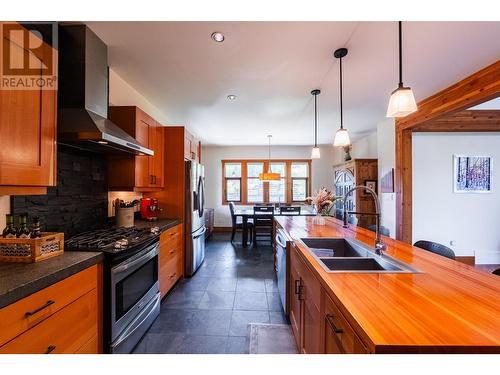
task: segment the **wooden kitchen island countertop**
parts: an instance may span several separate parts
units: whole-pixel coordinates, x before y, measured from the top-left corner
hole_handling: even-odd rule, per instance
[[[500,353],[500,277],[476,269],[472,267],[383,236],[383,242],[388,246],[385,253],[418,269],[421,273],[412,274],[342,273],[327,273],[314,257],[298,239],[306,237],[338,237],[355,238],[373,247],[375,236],[373,232],[350,225],[349,229],[343,228],[341,222],[334,218],[325,218],[327,225],[314,225],[312,217],[275,217],[277,225],[285,230],[325,290],[339,307],[355,331],[372,352],[443,352],[447,353],[490,352]]]

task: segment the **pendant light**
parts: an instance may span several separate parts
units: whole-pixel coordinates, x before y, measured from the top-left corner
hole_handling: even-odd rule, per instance
[[[271,154],[271,141],[272,135],[268,135],[269,143],[269,150],[268,157],[269,155],[268,162],[268,171],[259,174],[259,180],[264,181],[280,181],[281,177],[280,173],[271,172],[270,168]]]
[[[311,93],[314,97],[314,147],[312,148],[311,155],[311,159],[319,159],[320,157],[320,149],[317,144],[317,96],[322,92],[318,89],[316,89],[311,91]]]
[[[343,126],[343,98],[342,87],[343,89],[342,81],[343,77],[342,72],[342,58],[346,56],[349,51],[345,48],[339,48],[334,53],[334,57],[340,59],[340,80],[339,78],[340,86],[340,127],[335,134],[334,141],[333,145],[341,147],[349,146],[351,143],[349,135],[347,130]]]
[[[390,98],[386,116],[389,117],[403,117],[417,110],[417,106],[411,87],[403,87],[402,76],[402,23],[403,22],[399,21],[399,81],[398,88],[392,92]]]

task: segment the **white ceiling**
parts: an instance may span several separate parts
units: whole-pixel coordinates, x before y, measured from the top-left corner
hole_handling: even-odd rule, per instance
[[[377,121],[383,121],[390,92],[397,86],[397,22],[86,22],[109,47],[109,63],[114,70],[164,113],[168,124],[185,124],[206,144],[235,145],[267,145],[266,134],[273,134],[273,144],[294,145],[309,145],[313,140],[313,104],[310,91],[318,87],[323,91],[319,97],[319,139],[322,144],[331,143],[336,129],[339,125],[338,64],[331,54],[336,48],[347,47],[350,52],[344,60],[344,120],[354,139],[375,130]],[[500,59],[500,22],[409,22],[403,24],[404,52],[403,83],[412,87],[418,101]],[[214,43],[209,36],[216,30],[225,33],[225,43]],[[231,102],[226,99],[228,94],[236,94],[238,100]]]
[[[496,98],[491,100],[469,108],[471,110],[500,110],[500,97]]]

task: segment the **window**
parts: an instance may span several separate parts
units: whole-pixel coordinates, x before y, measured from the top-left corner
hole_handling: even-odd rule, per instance
[[[271,162],[270,167],[270,172],[280,173],[281,177],[281,181],[269,181],[269,202],[274,203],[279,203],[286,202],[286,163],[282,162]]]
[[[224,202],[239,202],[242,200],[241,193],[241,179],[242,163],[226,163],[224,166],[224,184],[225,182],[224,191]]]
[[[309,167],[309,163],[299,162],[292,162],[291,165],[292,192],[292,202],[301,202],[305,201],[308,194]]]
[[[273,160],[270,162],[266,160],[222,160],[223,182],[223,204],[230,202],[235,202],[241,204],[270,203],[283,203],[304,202],[306,197],[310,195],[310,178],[311,160]],[[269,169],[272,172],[280,173],[281,177],[281,181],[274,181],[264,182],[259,180],[259,174]]]
[[[264,183],[258,178],[260,173],[263,173],[264,167],[264,162],[248,162],[247,165],[247,202],[252,203],[264,203]]]

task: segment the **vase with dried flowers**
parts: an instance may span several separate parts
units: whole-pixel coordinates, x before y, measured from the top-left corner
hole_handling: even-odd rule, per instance
[[[323,187],[318,190],[311,196],[306,198],[307,202],[312,205],[316,213],[316,215],[313,220],[313,224],[324,225],[325,223],[323,216],[328,216],[337,198],[332,192],[324,187]]]

